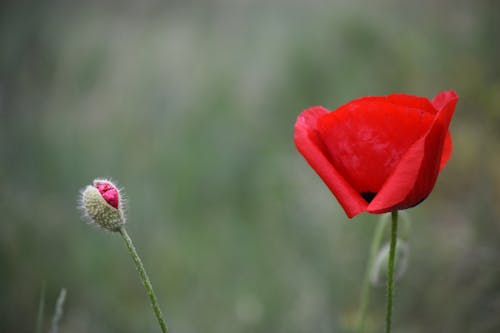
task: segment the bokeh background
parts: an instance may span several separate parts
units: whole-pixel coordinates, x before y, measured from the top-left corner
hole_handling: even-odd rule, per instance
[[[78,191],[96,177],[111,177],[125,188],[129,201],[128,229],[148,269],[171,330],[178,333],[301,332],[353,332],[371,236],[379,217],[365,214],[349,221],[326,187],[296,151],[292,140],[295,118],[306,106],[321,105],[332,109],[356,97],[402,92],[431,97],[441,90],[455,89],[461,97],[451,126],[455,152],[428,200],[409,211],[412,220],[409,269],[397,287],[394,332],[500,332],[500,1],[397,1],[393,0],[353,1],[218,0],[206,1],[95,1],[1,1],[0,13],[0,332],[33,332],[42,282],[46,283],[45,329],[48,325],[60,287],[69,291],[59,332],[158,332],[157,324],[121,237],[84,224],[77,209]],[[367,332],[382,331],[386,304],[384,288],[374,289],[367,319]]]

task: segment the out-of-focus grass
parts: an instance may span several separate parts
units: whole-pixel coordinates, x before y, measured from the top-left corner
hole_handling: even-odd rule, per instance
[[[413,220],[410,269],[397,288],[394,329],[406,332],[497,332],[500,328],[499,214],[500,184],[500,52],[496,38],[500,31],[496,1],[463,2],[443,1],[405,2],[383,1],[364,3],[315,1],[303,2],[269,1],[222,1],[161,4],[157,2],[83,2],[77,5],[59,2],[11,2],[0,5],[0,210],[0,332],[25,332],[34,328],[40,281],[47,280],[47,304],[53,304],[59,287],[65,285],[69,294],[60,332],[141,332],[157,330],[145,296],[119,236],[91,229],[80,220],[76,205],[78,190],[95,177],[111,176],[126,188],[130,204],[128,228],[147,267],[171,329],[175,332],[348,332],[355,319],[359,293],[375,216],[364,215],[349,222],[330,193],[296,151],[291,138],[296,115],[307,106],[320,104],[332,109],[358,96],[400,91],[431,97],[441,90],[454,88],[461,97],[451,128],[455,152],[428,201],[410,211]],[[375,292],[368,316],[369,332],[382,330],[384,290]]]

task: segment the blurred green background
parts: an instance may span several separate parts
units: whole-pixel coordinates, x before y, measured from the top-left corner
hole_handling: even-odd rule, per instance
[[[111,177],[124,187],[129,201],[128,229],[148,270],[172,333],[298,332],[351,332],[356,318],[362,279],[377,216],[364,214],[349,221],[334,198],[295,149],[292,138],[295,118],[306,107],[319,104],[332,109],[357,97],[402,92],[431,97],[442,90],[454,89],[461,96],[451,127],[455,151],[429,199],[409,212],[412,218],[410,267],[396,289],[394,332],[500,332],[500,1],[487,1],[347,1],[223,0],[201,1],[2,1],[0,10],[0,332],[33,332],[42,281],[47,283],[45,322],[47,328],[60,287],[67,287],[68,297],[59,332],[159,332],[132,262],[120,237],[84,224],[77,209],[78,191],[97,177]],[[367,332],[381,332],[385,313],[384,288],[374,290],[368,315]]]

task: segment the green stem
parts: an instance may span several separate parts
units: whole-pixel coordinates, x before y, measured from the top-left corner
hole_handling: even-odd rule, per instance
[[[393,303],[394,283],[394,270],[395,254],[397,238],[398,218],[398,211],[393,211],[391,217],[392,217],[391,230],[391,236],[389,258],[388,267],[387,298],[386,321],[386,333],[391,333],[391,324]]]
[[[360,302],[360,307],[358,317],[357,327],[356,332],[361,333],[364,331],[365,322],[367,310],[370,298],[370,273],[372,269],[374,261],[381,244],[383,237],[384,231],[386,224],[386,216],[382,216],[379,221],[374,232],[370,249],[369,256],[362,288]]]
[[[130,254],[133,260],[140,275],[143,284],[145,288],[155,315],[157,319],[161,329],[163,333],[168,333],[167,326],[162,314],[151,283],[149,278],[146,272],[142,262],[129,236],[124,227],[120,227],[119,231],[126,244]]]

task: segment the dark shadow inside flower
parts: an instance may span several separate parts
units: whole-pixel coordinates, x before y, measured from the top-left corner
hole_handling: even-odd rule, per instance
[[[364,200],[368,203],[370,203],[374,198],[377,194],[376,192],[364,192],[360,193]]]

